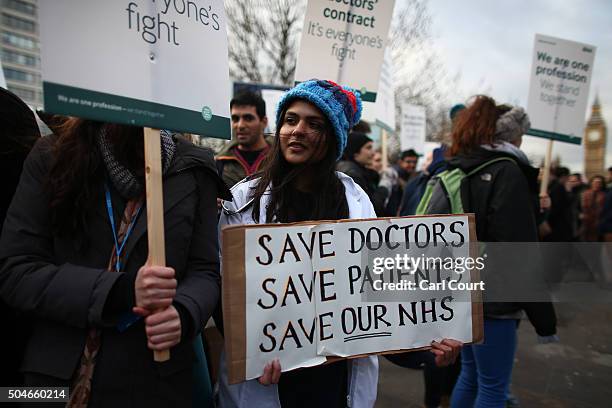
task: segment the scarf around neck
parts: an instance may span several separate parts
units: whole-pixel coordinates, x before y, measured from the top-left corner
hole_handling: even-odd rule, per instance
[[[144,187],[141,182],[132,171],[119,162],[114,155],[113,147],[109,140],[104,127],[103,127],[97,140],[98,144],[107,172],[109,178],[115,188],[124,199],[132,199],[141,196],[144,191]],[[164,175],[169,167],[176,151],[176,144],[170,132],[166,130],[160,130],[161,144],[162,168]]]

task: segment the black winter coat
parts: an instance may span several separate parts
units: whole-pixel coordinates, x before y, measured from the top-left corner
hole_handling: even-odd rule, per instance
[[[148,252],[145,210],[143,210],[125,247],[124,273],[108,272],[106,268],[113,246],[112,233],[106,211],[103,184],[97,186],[95,206],[87,220],[89,228],[84,249],[75,249],[74,238],[55,235],[50,226],[49,200],[44,185],[52,160],[51,146],[56,137],[43,137],[33,149],[25,164],[20,182],[6,218],[0,242],[0,294],[8,305],[33,316],[33,331],[26,348],[22,369],[32,385],[69,385],[82,354],[88,328],[96,327],[102,330],[102,341],[94,374],[89,407],[164,407],[191,406],[194,356],[193,340],[213,311],[219,299],[220,286],[216,208],[216,195],[226,197],[229,193],[217,174],[211,152],[177,139],[177,150],[169,169],[164,176],[164,219],[167,265],[175,269],[178,284],[175,302],[183,312],[181,318],[191,330],[178,345],[171,349],[171,360],[155,364],[152,352],[148,349],[142,318],[122,333],[116,329],[120,315],[109,315],[107,301],[118,278],[134,280],[138,270],[146,261]],[[126,302],[127,312],[131,302]]]
[[[509,154],[491,151],[480,148],[468,155],[459,155],[449,159],[449,168],[460,168],[466,173],[486,162],[498,157],[510,157],[515,162],[504,160],[493,163],[464,180],[461,189],[462,201],[465,212],[475,213],[477,237],[480,242],[495,243],[513,242],[518,243],[536,243],[538,239],[536,216],[539,210],[537,175],[539,171]],[[556,318],[552,302],[490,302],[484,304],[484,314],[489,317],[505,315],[510,315],[522,309],[526,312],[537,333],[542,336],[548,336],[556,333]],[[519,270],[524,274],[526,269],[532,267],[527,259],[511,259],[512,265],[504,264],[502,269],[506,271]],[[488,267],[496,262],[493,258],[484,263]],[[521,275],[517,272],[516,276],[505,276],[504,279],[517,278]],[[495,267],[490,267],[490,274],[495,275]],[[541,270],[534,269],[535,274]],[[485,301],[487,293],[485,287]],[[502,286],[505,282],[499,282]]]
[[[552,231],[542,240],[550,242],[570,242],[574,236],[573,229],[573,208],[576,204],[573,204],[570,196],[563,185],[557,180],[553,180],[549,186],[549,194],[551,202],[551,208],[548,214],[547,220]]]
[[[384,206],[384,202],[388,195],[388,192],[386,188],[378,186],[378,181],[372,173],[376,172],[368,169],[352,160],[342,160],[337,163],[336,170],[342,172],[351,177],[365,192],[368,196],[374,207],[376,214],[380,217],[385,215]]]

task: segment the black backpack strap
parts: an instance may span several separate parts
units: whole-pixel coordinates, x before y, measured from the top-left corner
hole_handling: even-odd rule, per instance
[[[466,213],[472,212],[471,201],[471,191],[469,179],[474,175],[491,165],[498,162],[505,161],[509,161],[517,165],[517,161],[512,158],[508,157],[498,157],[491,160],[485,162],[468,172],[465,177],[462,181],[461,186],[461,197],[464,210],[465,214]]]
[[[493,159],[486,162],[478,166],[466,174],[466,177],[469,177],[492,164],[497,162],[504,161],[510,161],[516,164],[515,160],[509,157],[500,157]]]

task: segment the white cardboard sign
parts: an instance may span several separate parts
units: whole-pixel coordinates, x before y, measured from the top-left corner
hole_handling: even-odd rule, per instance
[[[297,224],[290,225],[232,226],[223,230],[223,285],[224,319],[226,323],[226,348],[231,383],[260,376],[265,365],[274,358],[279,358],[283,371],[320,364],[331,358],[344,358],[366,354],[427,347],[433,339],[452,338],[467,343],[480,340],[480,305],[474,303],[476,291],[437,291],[423,290],[423,284],[455,280],[469,283],[478,277],[478,270],[466,267],[465,259],[475,256],[474,246],[469,244],[475,240],[473,217],[466,215],[449,215]],[[385,258],[405,257],[406,263],[399,269],[381,269],[382,263],[375,260],[383,253]],[[383,290],[383,282],[412,284],[417,286]],[[455,264],[434,265],[436,259],[454,259]],[[460,264],[465,266],[459,270],[454,267]]]

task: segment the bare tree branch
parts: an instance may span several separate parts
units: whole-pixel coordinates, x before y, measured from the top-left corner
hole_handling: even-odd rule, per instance
[[[292,1],[288,0],[229,0],[225,2],[228,21],[230,72],[234,79],[239,80],[284,85],[292,85],[297,55],[298,42],[305,6],[305,0]]]
[[[230,74],[236,80],[285,85],[292,85],[296,65],[299,36],[302,29],[306,0],[225,0],[228,23]],[[450,105],[448,90],[455,89],[460,75],[450,76],[435,50],[432,32],[432,18],[428,10],[428,0],[396,0],[402,3],[392,22],[389,45],[391,52],[395,81],[396,109],[397,113],[405,101],[426,107],[428,136],[435,137],[444,134],[449,124],[447,113]],[[395,140],[390,140],[390,145],[399,149],[399,139],[397,135]],[[396,126],[399,130],[399,113]]]
[[[426,110],[428,139],[439,140],[449,131],[450,123],[448,116],[448,109],[451,104],[448,90],[453,89],[460,78],[459,73],[451,77],[440,58],[436,53],[434,45],[435,41],[431,32],[432,20],[427,7],[427,0],[404,0],[399,12],[394,17],[392,24],[389,46],[395,71],[396,89],[395,87],[397,128],[399,128],[401,117],[400,113],[401,105],[405,102],[423,106]],[[399,134],[389,142],[393,149],[399,152]]]

